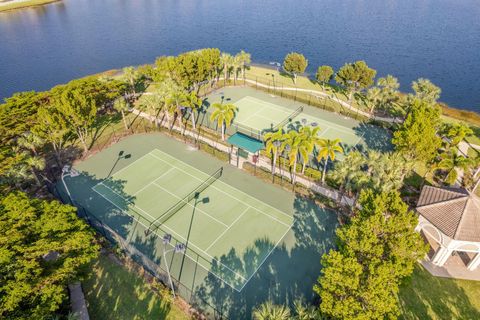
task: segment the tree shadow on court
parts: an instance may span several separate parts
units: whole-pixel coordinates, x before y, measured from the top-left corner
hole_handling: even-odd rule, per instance
[[[130,195],[123,190],[127,181],[116,179],[108,179],[108,188],[111,190],[110,201],[100,194],[102,190],[98,189],[99,184],[105,182],[105,179],[96,177],[95,175],[82,171],[78,177],[66,177],[65,181],[71,194],[71,198],[78,209],[79,214],[90,221],[96,228],[111,229],[126,240],[135,224],[135,220],[125,212],[129,212],[129,205],[135,201],[135,197]],[[59,195],[65,202],[69,202],[67,193],[62,182],[60,180],[56,185],[56,189],[59,193]]]
[[[321,207],[307,197],[297,195],[294,204],[294,221],[293,226],[280,245],[276,247],[263,264],[240,292],[234,290],[212,273],[224,279],[231,280],[231,271],[227,273],[213,261],[212,271],[196,290],[197,299],[192,302],[204,310],[208,306],[214,306],[218,312],[210,315],[216,318],[224,317],[230,319],[250,319],[253,309],[257,306],[266,301],[292,306],[294,301],[300,299],[311,302],[316,299],[312,289],[320,273],[321,268],[320,261],[322,255],[334,246],[334,236],[338,218],[334,212]],[[240,254],[233,249],[227,254],[218,259],[240,274],[251,274],[258,264],[258,252],[262,252],[267,248],[271,248],[275,244],[267,239],[256,239],[252,245],[245,252]],[[234,282],[236,287],[244,283]]]
[[[357,136],[362,137],[365,142],[366,147],[373,150],[386,152],[387,151],[391,151],[393,148],[391,141],[392,137],[390,132],[383,128],[369,124],[365,123],[360,123],[359,125],[353,128]]]

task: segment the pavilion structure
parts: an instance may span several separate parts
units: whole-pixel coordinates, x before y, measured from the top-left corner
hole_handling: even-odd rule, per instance
[[[419,215],[419,222],[416,228],[416,232],[421,232],[432,248],[431,253],[426,259],[427,263],[421,263],[432,273],[441,276],[480,280],[480,201],[479,197],[462,188],[443,188],[431,186],[425,186],[422,190],[416,209]]]

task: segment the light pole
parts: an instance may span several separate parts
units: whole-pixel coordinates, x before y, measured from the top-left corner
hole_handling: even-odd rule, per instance
[[[190,223],[189,228],[187,235],[186,242],[186,246],[188,246],[192,227],[196,209],[197,205],[200,203],[206,204],[209,203],[209,197],[205,197],[201,199],[200,198],[200,193],[196,192],[194,196],[195,201],[194,204]],[[178,279],[178,281],[180,281],[182,274],[185,259],[185,255],[183,255],[180,269]]]
[[[61,179],[68,196],[70,202],[73,206],[73,201],[68,187],[65,181],[65,177],[69,176],[70,177],[75,177],[79,175],[80,174],[77,170],[73,168],[69,165],[65,165],[62,169]]]
[[[163,255],[166,267],[169,280],[173,295],[173,298],[175,298],[175,292],[173,283],[170,272],[170,268],[166,258],[166,254],[170,252],[174,251],[174,253],[181,253],[185,252],[186,248],[186,247],[183,243],[179,243],[175,245],[172,249],[168,250],[166,250],[167,243],[168,244],[170,244],[172,238],[171,234],[165,234],[163,237],[163,242],[164,246]]]

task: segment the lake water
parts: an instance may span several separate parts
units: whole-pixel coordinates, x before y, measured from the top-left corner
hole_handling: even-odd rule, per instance
[[[381,75],[392,74],[398,77],[405,91],[409,90],[411,81],[423,76],[429,78],[443,89],[441,100],[455,106],[480,112],[480,2],[475,0],[214,0],[66,0],[51,5],[0,14],[0,97],[6,97],[17,91],[32,90],[43,90],[78,77],[110,69],[153,62],[155,57],[205,47],[215,47],[233,53],[243,49],[251,53],[255,62],[281,61],[287,52],[296,50],[303,53],[309,60],[309,72],[314,71],[319,64],[327,64],[339,69],[345,62],[363,59]]]

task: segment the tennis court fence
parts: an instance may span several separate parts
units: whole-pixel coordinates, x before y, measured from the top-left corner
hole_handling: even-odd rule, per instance
[[[151,275],[159,280],[167,287],[169,287],[169,280],[167,271],[163,269],[157,258],[141,250],[135,241],[127,239],[116,231],[113,226],[100,219],[92,212],[80,204],[76,201],[72,202],[66,193],[58,189],[55,183],[47,183],[47,187],[50,193],[62,203],[72,205],[77,208],[77,215],[112,244],[122,249],[122,252],[144,268]],[[171,275],[175,289],[175,292],[191,305],[200,310],[209,318],[217,319],[222,317],[222,313],[216,308],[197,293],[193,283],[191,287],[184,284],[173,275]],[[196,255],[196,261],[204,258],[189,249],[188,255]],[[174,246],[182,242],[173,238],[171,245]],[[160,237],[156,237],[156,241],[162,241]]]

